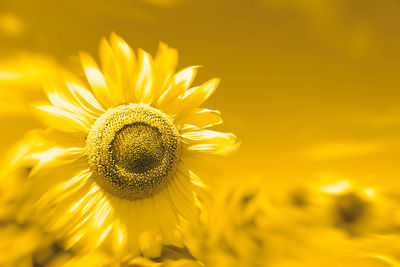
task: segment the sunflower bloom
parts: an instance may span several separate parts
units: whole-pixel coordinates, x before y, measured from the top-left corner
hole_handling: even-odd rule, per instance
[[[24,159],[36,162],[29,177],[34,192],[30,198],[35,204],[35,216],[44,222],[48,230],[66,240],[65,247],[78,246],[82,249],[106,248],[115,253],[155,257],[159,255],[163,244],[181,245],[179,227],[181,219],[189,220],[198,214],[198,194],[207,189],[207,181],[213,174],[203,172],[201,167],[211,155],[225,155],[234,151],[239,144],[233,134],[207,130],[211,126],[220,124],[222,120],[218,111],[200,107],[218,86],[219,80],[214,78],[197,87],[191,87],[198,66],[189,67],[175,73],[177,62],[177,51],[161,43],[154,59],[142,49],[136,54],[117,34],[112,34],[110,40],[102,39],[100,46],[101,68],[90,55],[81,52],[80,57],[89,87],[70,76],[54,83],[45,90],[51,103],[37,106],[38,114],[50,128],[40,133],[36,145]]]
[[[398,245],[393,245],[398,235],[375,235],[351,236],[339,229],[313,224],[313,220],[323,220],[326,214],[322,214],[321,218],[312,218],[318,214],[307,213],[307,204],[291,207],[271,197],[270,190],[267,183],[259,178],[247,177],[238,181],[228,181],[213,199],[213,205],[194,221],[187,224],[183,231],[187,248],[196,259],[191,261],[192,265],[224,267],[233,266],[354,266],[399,266]],[[302,217],[291,209],[299,209],[304,213]],[[241,182],[246,179],[246,183]]]
[[[351,180],[339,180],[332,183],[326,184],[310,190],[315,195],[313,204],[315,212],[328,221],[322,223],[345,231],[351,236],[361,236],[371,234],[379,234],[390,233],[397,223],[396,216],[398,205],[389,192],[380,185],[377,184],[373,187],[366,187],[361,184]]]

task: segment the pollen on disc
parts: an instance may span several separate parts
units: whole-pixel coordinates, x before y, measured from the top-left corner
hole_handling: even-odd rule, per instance
[[[158,129],[144,123],[133,123],[135,124],[127,125],[117,132],[111,146],[113,157],[117,165],[129,172],[134,173],[143,173],[152,169],[160,165],[164,156],[164,151],[165,149],[162,140],[162,136]]]

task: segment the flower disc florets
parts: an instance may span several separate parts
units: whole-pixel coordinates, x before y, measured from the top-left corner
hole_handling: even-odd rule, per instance
[[[124,199],[132,200],[150,197],[162,190],[173,177],[179,157],[181,146],[179,133],[172,121],[167,115],[156,109],[143,104],[129,104],[111,108],[99,117],[90,130],[86,142],[86,147],[88,162],[94,178],[107,192]]]

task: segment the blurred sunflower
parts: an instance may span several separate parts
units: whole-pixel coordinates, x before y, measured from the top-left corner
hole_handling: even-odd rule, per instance
[[[398,204],[388,195],[388,188],[385,191],[380,184],[374,187],[367,187],[350,179],[348,180],[338,180],[328,183],[311,185],[309,191],[312,196],[310,206],[310,210],[314,218],[321,218],[321,220],[314,221],[321,226],[333,227],[344,231],[351,237],[373,234],[379,234],[391,232],[398,223]]]
[[[0,262],[1,266],[86,266],[112,266],[114,263],[117,267],[118,260],[103,252],[95,251],[85,254],[76,254],[71,251],[64,251],[59,245],[51,236],[42,232],[38,226],[31,224],[20,225],[11,223],[10,223],[0,228],[0,233],[1,237],[0,246],[2,250],[2,254],[0,257]]]
[[[271,207],[264,193],[263,184],[260,179],[251,179],[247,178],[244,184],[242,180],[238,181],[228,180],[217,194],[213,195],[212,205],[193,221],[184,224],[183,230],[185,243],[191,254],[195,256],[198,261],[193,260],[192,264],[199,264],[203,266],[217,266],[221,267],[230,266],[270,266],[273,258],[277,255],[270,250],[275,250],[279,244],[271,240],[277,235],[283,234],[268,228],[272,221]]]
[[[308,204],[292,207],[288,204],[284,204],[271,197],[269,193],[268,182],[264,180],[247,178],[245,183],[228,181],[213,200],[213,205],[201,216],[195,221],[186,224],[184,230],[185,244],[198,261],[192,260],[193,267],[197,264],[208,266],[338,266],[398,266],[398,251],[391,244],[399,237],[394,235],[389,236],[367,235],[360,237],[350,236],[347,232],[335,227],[328,227],[319,222],[332,218],[325,213],[303,210],[312,203],[310,198]],[[347,205],[336,204],[337,209],[349,210]],[[304,212],[296,212],[296,208]],[[280,195],[285,191],[280,190]],[[301,193],[297,191],[297,197]]]
[[[149,257],[157,257],[161,253],[162,243],[180,246],[179,219],[190,220],[197,215],[198,195],[203,192],[212,173],[203,172],[199,166],[206,163],[210,155],[225,155],[234,151],[238,145],[236,138],[233,134],[213,131],[206,128],[222,123],[219,111],[199,107],[218,87],[218,79],[213,79],[199,86],[190,88],[198,67],[188,67],[174,74],[177,63],[177,51],[161,43],[154,59],[143,50],[139,50],[137,58],[131,48],[117,34],[112,34],[110,40],[102,39],[100,46],[101,70],[90,55],[81,52],[80,58],[89,84],[89,88],[72,76],[65,75],[45,89],[51,104],[37,105],[38,113],[51,129],[33,134],[36,140],[25,157],[25,161],[35,162],[30,175],[30,200],[35,206],[35,216],[45,224],[48,230],[67,240],[66,247],[78,246],[82,249],[91,250],[101,246],[119,255],[127,253]]]

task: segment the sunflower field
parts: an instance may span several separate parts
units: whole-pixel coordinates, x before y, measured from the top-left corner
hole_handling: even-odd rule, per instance
[[[115,0],[58,0],[1,0],[0,14],[0,266],[12,267],[83,266],[163,267],[366,266],[400,266],[400,15],[400,1],[396,0]]]

